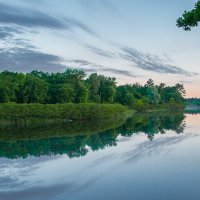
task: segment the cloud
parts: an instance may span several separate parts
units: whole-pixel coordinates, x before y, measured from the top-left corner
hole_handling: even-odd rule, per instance
[[[124,158],[124,163],[133,163],[145,158],[145,157],[149,157],[156,154],[156,155],[166,153],[170,151],[175,145],[186,140],[190,138],[198,137],[198,134],[192,133],[191,134],[187,134],[177,135],[169,137],[158,138],[157,140],[151,141],[145,141],[137,145],[136,148],[133,149],[121,156]]]
[[[15,37],[13,36],[17,34],[21,34],[23,33],[22,29],[20,30],[15,27],[1,26],[0,27],[0,40],[6,40],[4,39],[11,37]]]
[[[102,0],[100,1],[99,1],[104,8],[114,11],[117,11],[117,8],[115,7],[113,3],[111,3],[111,1],[106,0]]]
[[[0,49],[0,57],[1,61],[0,65],[0,69],[7,69],[25,71],[29,70],[28,67],[30,67],[30,70],[35,69],[41,69],[47,71],[59,71],[63,69],[62,60],[59,56],[43,53],[34,49],[33,51],[33,46],[23,39],[21,35],[31,31],[32,30],[37,31],[37,28],[46,28],[54,30],[58,30],[74,32],[76,30],[83,31],[90,35],[102,40],[95,31],[85,24],[71,17],[58,17],[38,10],[34,10],[29,8],[16,5],[9,5],[4,3],[0,3],[0,40],[4,41],[4,46],[14,45],[15,48],[7,50]],[[125,47],[120,47],[117,54],[88,44],[81,44],[84,46],[91,52],[103,57],[111,59],[118,58],[128,61],[135,66],[146,71],[150,71],[160,73],[178,74],[187,76],[194,75],[194,73],[190,73],[176,66],[166,64],[167,60],[162,60],[160,57],[143,53],[133,48]],[[84,70],[90,72],[95,72],[97,71],[123,75],[130,77],[136,77],[130,71],[117,69],[103,66],[88,62],[89,61],[74,60],[75,65],[86,66],[92,65]],[[107,7],[111,9],[115,7],[109,2],[105,0],[100,1],[92,1],[86,0],[87,4],[91,3],[94,6],[101,5],[101,7]]]
[[[44,200],[55,199],[65,199],[67,195],[67,197],[73,196],[78,194],[90,187],[96,182],[98,177],[94,177],[96,178],[90,178],[86,181],[82,181],[78,180],[76,181],[74,180],[70,182],[59,183],[55,183],[52,185],[48,185],[44,186],[39,182],[33,186],[31,187],[27,184],[26,186],[22,187],[24,189],[17,189],[16,191],[16,187],[11,187],[8,192],[8,190],[4,190],[0,192],[0,199],[9,200],[15,199],[16,200],[24,200],[31,199],[29,200],[40,199]],[[38,183],[39,183],[39,187],[38,184]]]
[[[179,82],[183,84],[192,84],[194,82],[187,80],[180,80]]]
[[[69,60],[65,62],[67,62],[71,65],[76,65],[77,67],[77,64],[79,68],[83,68],[84,71],[90,73],[97,73],[102,72],[100,73],[107,72],[112,73],[113,75],[117,74],[122,75],[129,77],[139,77],[135,75],[131,72],[127,70],[122,70],[114,68],[108,67],[107,67],[100,65],[84,60],[78,59],[74,59],[76,60]]]
[[[102,12],[102,10],[105,11],[109,12],[109,14],[114,13],[119,14],[119,10],[117,8],[111,1],[105,0],[80,0],[80,3],[89,11],[95,12],[100,11]]]
[[[74,60],[68,60],[68,62],[78,64],[79,66],[90,65],[91,63],[85,60],[76,59]]]
[[[14,200],[12,199],[19,200],[25,200],[29,199],[31,200],[40,199],[44,200],[55,199],[66,199],[66,196],[69,197],[76,195],[87,189],[93,185],[97,180],[98,177],[94,177],[96,178],[91,178],[87,181],[80,183],[80,180],[76,182],[69,182],[60,184],[56,184],[47,186],[35,186],[21,190],[16,190],[18,191],[13,190],[9,191],[4,191],[0,193],[0,198],[6,200]]]
[[[101,49],[93,46],[91,45],[85,45],[90,51],[94,53],[103,57],[110,58],[114,58],[115,55],[111,52],[104,50]]]
[[[16,48],[4,49],[0,49],[0,61],[1,59],[0,66],[0,70],[4,70],[19,71],[25,72],[33,70],[54,71],[61,71],[65,69],[65,65],[61,64],[64,60],[61,57],[54,55],[41,52],[35,49],[20,48],[18,47]]]
[[[75,65],[79,67],[80,68],[84,66],[85,69],[85,65],[86,66],[90,67],[92,71],[94,70],[95,72],[95,70],[103,68],[103,66],[101,65],[99,65],[89,61],[81,59],[73,59],[65,61],[71,65]]]
[[[137,75],[133,75],[130,71],[126,70],[122,70],[111,68],[104,68],[106,67],[102,68],[102,70],[100,71],[105,72],[109,72],[114,74],[123,75],[129,77],[139,77]]]
[[[103,57],[114,59],[112,58],[121,58],[119,59],[127,60],[133,64],[137,67],[146,71],[150,71],[159,73],[163,73],[183,75],[190,76],[199,74],[190,72],[184,70],[179,67],[168,64],[165,64],[170,61],[171,61],[170,58],[165,55],[164,54],[164,58],[162,58],[156,55],[146,54],[139,51],[133,48],[127,47],[120,47],[119,52],[115,53],[101,49],[91,45],[83,45],[90,50],[92,52]],[[123,74],[127,76],[136,77],[131,75],[129,71],[123,70],[118,70],[110,68],[104,68],[104,71],[111,72],[119,74]],[[88,71],[95,71],[95,69],[88,69]],[[121,51],[123,52],[121,54],[120,50]]]
[[[96,167],[100,167],[98,166],[102,165],[107,162],[112,160],[117,156],[114,154],[111,154],[104,156],[95,160],[95,161],[89,166],[93,168]]]
[[[38,11],[37,11],[23,7],[15,6],[15,7],[1,3],[0,4],[0,23],[7,24],[14,24],[27,27],[37,27],[56,28],[65,28],[65,27],[64,23],[55,17],[49,15],[45,13]]]
[[[159,57],[154,55],[149,55],[141,52],[133,48],[126,47],[122,47],[121,50],[124,52],[119,54],[119,55],[121,58],[129,61],[135,65],[139,68],[147,71],[151,71],[159,73],[180,74],[181,75],[193,75],[195,74],[186,71],[176,66],[165,64],[163,60]]]
[[[12,175],[8,175],[3,177],[1,175],[1,179],[0,184],[1,189],[7,189],[8,187],[12,188],[17,187],[20,185],[21,186],[25,186],[27,183],[27,181],[21,181],[15,177],[11,176]]]
[[[71,184],[57,184],[59,185],[41,187],[34,187],[30,188],[20,191],[5,192],[1,192],[0,197],[5,200],[9,200],[13,199],[18,200],[35,199],[37,198],[47,200],[45,199],[50,199],[55,198],[55,197],[60,195],[62,193],[67,192],[74,186]]]
[[[75,19],[70,17],[60,18],[57,17],[40,11],[33,10],[29,8],[18,6],[13,6],[1,3],[0,4],[0,23],[6,25],[16,25],[28,28],[33,28],[37,27],[42,28],[57,29],[61,29],[71,31],[75,29],[79,29],[86,32],[91,35],[93,36],[97,36],[97,34],[91,29],[86,25]]]
[[[85,24],[84,24],[81,22],[73,18],[69,17],[65,17],[64,20],[64,22],[66,26],[65,28],[70,29],[68,30],[77,28],[80,29],[81,29],[81,30],[86,32],[91,35],[96,37],[100,37],[99,36],[95,31],[90,28]]]

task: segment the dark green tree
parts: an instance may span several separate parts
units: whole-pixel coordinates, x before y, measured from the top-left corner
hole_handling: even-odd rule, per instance
[[[114,103],[116,92],[116,79],[114,78],[109,77],[101,76],[100,89],[100,97],[101,103]]]
[[[48,87],[45,81],[31,74],[27,74],[26,77],[26,81],[25,79],[24,85],[22,89],[23,97],[23,103],[44,103],[46,101],[47,97]]]
[[[74,96],[74,89],[72,85],[68,84],[63,84],[59,85],[57,89],[57,93],[56,95],[57,101],[55,102],[60,103],[69,103],[73,102]]]
[[[84,83],[84,82],[79,81],[75,86],[75,96],[74,103],[86,103],[88,100],[89,92],[87,88]]]
[[[92,73],[86,81],[87,86],[89,91],[89,101],[92,102],[100,103],[101,99],[100,98],[100,88],[101,78],[97,73],[93,73],[93,75]]]
[[[20,103],[47,103],[51,104],[62,103],[84,103],[88,102],[99,103],[119,103],[128,107],[141,110],[148,106],[151,107],[161,104],[178,104],[183,105],[184,103],[185,90],[182,84],[177,84],[171,87],[164,84],[156,85],[150,78],[144,86],[137,83],[135,84],[129,84],[118,86],[116,84],[116,80],[117,79],[96,74],[97,73],[92,74],[86,79],[86,75],[84,71],[75,69],[67,69],[65,72],[49,73],[37,71],[33,71],[30,73],[25,74],[5,71],[0,73],[0,102],[3,103],[13,102]]]
[[[18,84],[16,79],[18,74],[13,72],[12,72],[5,71],[0,74],[0,101],[4,103],[11,102],[15,102],[16,100],[16,96],[15,94],[18,88]]]
[[[198,0],[196,4],[195,5],[194,9],[193,9],[190,11],[184,11],[183,15],[181,16],[183,17],[178,18],[177,22],[177,26],[182,28],[187,31],[190,31],[192,27],[194,27],[198,26],[198,22],[200,22],[200,1]]]

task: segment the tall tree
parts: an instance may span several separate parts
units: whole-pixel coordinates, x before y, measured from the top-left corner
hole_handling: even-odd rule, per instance
[[[94,73],[90,75],[86,81],[87,86],[89,90],[89,101],[92,102],[100,103],[100,90],[101,76],[100,76],[96,73]]]
[[[47,93],[48,89],[47,85],[45,81],[37,77],[32,75],[33,74],[27,74],[26,77],[26,81],[25,79],[24,85],[22,89],[23,95],[23,103],[44,103],[46,101],[47,97]]]

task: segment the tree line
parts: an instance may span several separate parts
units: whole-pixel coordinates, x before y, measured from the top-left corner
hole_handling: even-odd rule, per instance
[[[200,106],[200,98],[187,98],[189,99],[185,99],[186,105],[191,105]]]
[[[51,73],[39,71],[34,71],[25,74],[16,72],[4,71],[0,73],[0,103],[4,103],[13,102],[21,104],[24,103],[40,103],[45,104],[68,103],[119,103],[130,107],[146,105],[167,104],[183,104],[185,92],[183,85],[178,83],[173,86],[167,86],[163,82],[159,85],[154,84],[153,80],[149,79],[145,85],[141,85],[137,83],[117,86],[116,79],[95,73],[92,74],[87,77],[84,71],[77,69],[68,69],[64,72]]]

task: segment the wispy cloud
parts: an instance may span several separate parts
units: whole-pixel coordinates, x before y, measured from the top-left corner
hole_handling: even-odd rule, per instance
[[[30,9],[23,7],[7,5],[7,4],[0,3],[0,23],[7,24],[14,24],[27,27],[37,27],[56,28],[65,28],[65,27],[64,23],[55,17],[54,17],[42,12]]]
[[[59,17],[48,14],[47,13],[25,7],[17,6],[13,6],[2,3],[0,3],[0,24],[7,25],[16,25],[28,28],[33,28],[37,27],[40,28],[57,29],[61,29],[65,30],[72,31],[75,29],[79,29],[86,32],[91,35],[93,36],[97,36],[97,33],[89,27],[83,23],[71,17]]]
[[[89,10],[91,11],[91,10],[96,12],[97,10],[102,9],[109,11],[116,12],[118,13],[118,9],[117,8],[111,1],[105,0],[80,0],[80,1],[84,7],[85,7]]]
[[[178,74],[183,75],[195,75],[192,73],[188,72],[184,70],[179,67],[167,64],[164,63],[162,59],[158,56],[146,54],[139,51],[133,48],[127,47],[121,47],[122,53],[118,54],[121,58],[129,61],[137,67],[144,70],[149,71],[160,73]]]
[[[91,52],[106,58],[110,58],[112,59],[116,58],[128,61],[135,67],[142,69],[142,70],[154,72],[164,74],[174,74],[190,76],[194,75],[198,75],[198,74],[186,71],[181,68],[174,65],[166,64],[170,61],[171,61],[169,57],[165,56],[162,58],[156,55],[144,53],[134,48],[126,47],[120,47],[117,45],[113,45],[118,48],[117,53],[115,53],[111,51],[104,50],[94,46],[90,45],[84,45],[85,47],[91,51]]]
[[[41,52],[40,51],[36,49],[32,49],[22,48],[16,47],[18,48],[0,49],[0,61],[1,59],[0,65],[0,69],[1,71],[6,69],[8,70],[25,72],[33,70],[54,71],[61,71],[65,69],[65,67],[62,63],[64,60],[58,56]]]
[[[99,35],[91,28],[85,24],[73,18],[69,17],[66,17],[62,20],[64,20],[65,28],[69,29],[67,30],[79,29],[83,31],[84,31],[92,36],[97,37],[99,37]]]
[[[79,67],[82,66],[86,66],[84,65],[88,66],[86,65],[91,65],[91,63],[85,60],[77,59],[73,59],[75,60],[69,60],[66,62],[72,63],[79,66]]]
[[[175,145],[184,141],[187,139],[191,138],[198,137],[198,134],[196,134],[190,133],[192,134],[187,134],[177,135],[169,137],[159,138],[153,141],[145,141],[137,145],[136,148],[133,149],[128,152],[122,156],[124,159],[124,163],[133,163],[138,161],[142,158],[149,157],[153,155],[163,154],[169,152],[174,146]]]
[[[115,54],[109,51],[101,49],[97,47],[90,45],[85,45],[85,47],[87,47],[91,52],[101,56],[103,57],[110,58],[114,58],[115,56]]]
[[[131,71],[118,69],[104,66],[103,65],[99,65],[88,61],[79,59],[78,60],[74,59],[76,60],[68,60],[69,65],[73,66],[75,65],[77,67],[82,68],[85,72],[92,73],[103,73],[108,72],[113,74],[114,75],[116,74],[129,77],[138,77],[138,76],[133,74]]]
[[[23,35],[28,32],[34,31],[42,28],[54,30],[59,30],[73,32],[81,30],[90,35],[96,37],[101,41],[105,42],[92,28],[78,20],[68,16],[63,17],[52,15],[51,14],[21,6],[2,3],[0,3],[0,40],[4,40],[5,46],[10,42],[16,48],[4,49],[0,49],[0,57],[1,61],[0,65],[0,69],[8,69],[24,71],[32,69],[37,69],[53,71],[65,69],[62,63],[62,58],[51,54],[47,54],[34,49],[31,43],[24,41]],[[168,60],[162,60],[159,56],[146,54],[136,49],[124,46],[117,46],[116,52],[98,47],[94,45],[82,43],[79,41],[78,43],[87,48],[91,52],[102,57],[110,59],[118,59],[128,61],[133,66],[141,69],[147,71],[165,74],[173,74],[190,76],[195,74],[184,70],[177,66],[168,64]],[[115,74],[124,75],[130,77],[136,77],[131,71],[122,69],[117,69],[114,67],[109,67],[101,66],[101,63],[94,62],[90,62],[83,60],[78,60],[73,60],[74,65],[84,66],[85,70],[89,72],[107,72]],[[101,7],[106,7],[110,9],[114,9],[114,5],[108,1],[102,0],[100,3],[99,1],[83,0],[86,4],[90,4],[94,6],[101,5]]]
[[[0,27],[0,40],[7,39],[5,38],[13,37],[17,34],[22,34],[23,32],[23,31],[18,29],[15,27],[1,26]]]
[[[2,41],[2,45],[0,47],[0,70],[4,70],[21,71],[26,72],[32,70],[55,71],[63,71],[66,67],[62,64],[64,60],[60,57],[52,54],[42,52],[35,47],[30,40],[25,39],[26,33],[38,34],[38,31],[44,28],[54,30],[59,30],[72,32],[80,30],[85,32],[93,36],[98,37],[97,33],[91,29],[86,25],[75,19],[71,17],[61,17],[53,16],[44,12],[16,5],[15,6],[8,4],[0,3],[0,40]]]
[[[105,72],[109,72],[114,74],[123,75],[129,77],[138,77],[138,75],[135,75],[131,72],[127,70],[122,70],[111,68],[105,68],[105,67],[100,71]]]
[[[29,188],[22,190],[6,192],[1,192],[0,197],[6,200],[14,199],[18,200],[25,199],[30,199],[41,198],[45,200],[52,198],[54,198],[61,194],[61,193],[68,192],[74,187],[73,183],[66,183],[64,184],[60,184],[52,186],[34,187]]]

